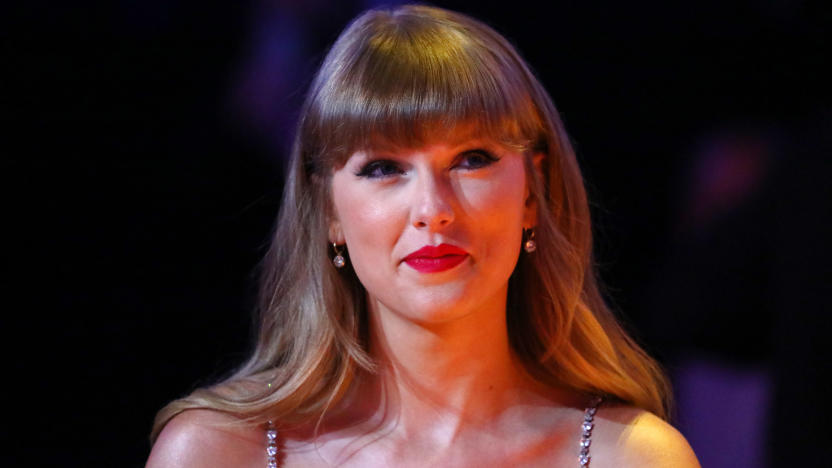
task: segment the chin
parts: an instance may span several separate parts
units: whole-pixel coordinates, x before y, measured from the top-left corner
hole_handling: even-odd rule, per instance
[[[395,308],[390,308],[394,313],[415,323],[423,325],[440,325],[466,316],[474,311],[477,307],[467,298],[476,297],[476,292],[472,293],[460,291],[442,291],[429,294],[422,294],[406,299],[407,303]]]

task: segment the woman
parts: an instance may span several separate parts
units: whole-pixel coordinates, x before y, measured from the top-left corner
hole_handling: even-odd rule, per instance
[[[370,11],[357,18],[336,41],[313,82],[302,111],[278,227],[264,267],[258,343],[251,357],[231,378],[168,405],[157,416],[148,466],[569,466],[699,466],[685,439],[666,422],[668,389],[660,369],[619,326],[601,298],[592,268],[590,218],[579,168],[551,99],[510,44],[492,29],[464,15],[426,6],[404,6],[391,11]]]

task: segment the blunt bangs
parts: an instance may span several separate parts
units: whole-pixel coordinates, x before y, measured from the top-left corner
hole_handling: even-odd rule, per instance
[[[522,151],[537,146],[544,140],[540,114],[531,97],[527,69],[513,48],[494,31],[461,15],[455,15],[452,21],[434,17],[427,23],[418,6],[392,14],[385,11],[370,11],[352,23],[333,46],[312,86],[306,115],[301,130],[306,147],[304,153],[318,169],[340,167],[355,150],[384,146],[415,148],[437,140],[457,138],[461,135],[493,141]]]

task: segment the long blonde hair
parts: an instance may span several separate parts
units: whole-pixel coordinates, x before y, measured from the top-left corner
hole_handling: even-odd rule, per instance
[[[467,16],[434,7],[414,5],[364,12],[347,27],[328,53],[308,92],[301,114],[274,239],[262,266],[258,337],[252,356],[229,378],[170,403],[158,413],[151,436],[152,440],[174,415],[191,408],[208,408],[231,413],[253,424],[273,419],[290,425],[318,418],[345,394],[359,371],[373,372],[374,362],[367,353],[366,292],[349,266],[337,272],[330,263],[328,228],[331,210],[329,186],[331,174],[354,150],[383,141],[412,146],[472,123],[481,135],[525,151],[526,169],[538,207],[537,250],[533,255],[522,255],[509,281],[507,321],[512,348],[538,379],[589,394],[604,394],[666,417],[669,403],[668,385],[658,365],[623,330],[601,297],[593,265],[590,215],[584,186],[576,158],[552,100],[511,44],[491,28]],[[532,154],[543,154],[542,171],[533,169]]]

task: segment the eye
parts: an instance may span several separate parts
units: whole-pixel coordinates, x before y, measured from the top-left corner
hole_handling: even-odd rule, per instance
[[[464,169],[470,170],[482,168],[490,165],[499,160],[498,158],[488,151],[479,149],[465,152],[460,156],[459,161],[455,166]]]
[[[405,173],[398,163],[388,160],[377,160],[366,163],[355,176],[370,178],[386,178]]]

